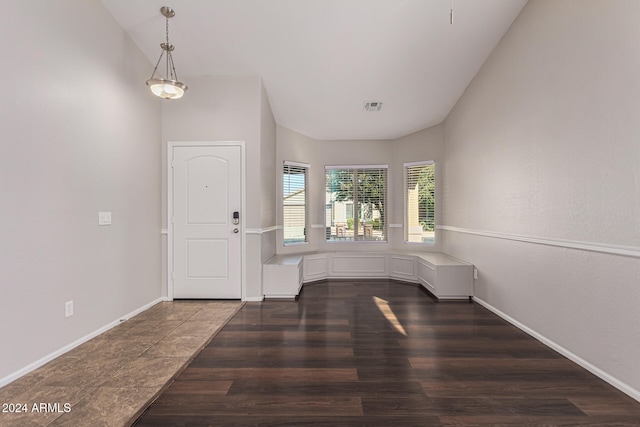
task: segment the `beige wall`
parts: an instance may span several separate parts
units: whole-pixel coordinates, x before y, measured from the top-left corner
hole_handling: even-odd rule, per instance
[[[268,96],[263,85],[261,85],[261,176],[261,231],[261,259],[264,263],[276,253],[276,183],[277,179],[276,166],[276,124],[271,109]],[[259,294],[262,295],[262,289]]]
[[[442,190],[443,186],[444,154],[443,125],[438,125],[392,141],[393,159],[390,172],[393,176],[394,188],[390,195],[390,204],[392,208],[389,224],[403,225],[405,221],[404,202],[404,163],[432,160],[435,164],[435,221],[436,225],[442,224]],[[442,232],[436,228],[436,240],[434,245],[430,246],[410,244],[405,244],[405,232],[403,227],[394,227],[389,230],[394,249],[405,250],[422,250],[440,252],[442,247]]]
[[[9,101],[0,105],[0,123],[5,134],[0,145],[1,283],[0,313],[0,385],[110,324],[166,295],[166,244],[159,231],[166,227],[166,141],[245,141],[247,149],[247,267],[245,299],[261,299],[261,263],[275,252],[338,249],[324,243],[324,165],[389,163],[389,224],[403,224],[402,163],[428,159],[436,161],[437,199],[436,223],[442,224],[435,247],[478,266],[476,293],[480,300],[632,395],[640,399],[640,319],[638,278],[640,274],[640,143],[640,57],[638,53],[640,1],[531,0],[443,124],[393,141],[317,141],[276,125],[260,77],[188,78],[190,92],[178,103],[161,102],[150,95],[143,83],[152,67],[98,1],[30,0],[29,4],[14,0],[3,3],[5,15],[11,17],[0,29],[1,38],[20,42],[4,44],[4,55],[12,60],[3,77],[17,83],[4,92]],[[281,223],[281,169],[283,160],[310,163],[312,243],[304,247],[283,248],[281,232],[270,230]],[[388,244],[339,245],[341,250],[405,249],[401,228],[391,227]],[[97,211],[113,211],[113,226],[97,227]],[[64,302],[74,300],[75,316],[64,318]]]
[[[288,129],[277,125],[276,132],[277,137],[276,156],[276,172],[277,176],[276,199],[276,223],[279,228],[276,232],[276,253],[292,253],[318,250],[319,240],[314,236],[321,231],[312,228],[309,244],[284,247],[283,242],[283,212],[282,208],[283,192],[282,172],[284,161],[293,161],[310,165],[309,176],[309,201],[317,199],[318,188],[322,188],[324,180],[323,172],[320,172],[317,162],[313,162],[317,155],[317,141],[311,138]],[[312,207],[309,213],[309,220],[311,224],[323,224],[323,220],[320,220]]]
[[[530,0],[445,121],[444,223],[449,229],[444,236],[445,251],[475,264],[480,272],[475,295],[632,395],[640,399],[640,311],[637,306],[640,299],[640,143],[640,55],[638,50],[640,1]]]
[[[3,134],[0,144],[0,288],[0,386],[13,379],[126,315],[158,300],[161,294],[160,261],[160,101],[151,95],[144,83],[153,67],[98,1],[62,1],[30,0],[28,6],[20,0],[2,2],[5,19],[0,27],[5,63],[2,73],[6,85],[0,111],[0,124]],[[111,211],[113,225],[98,226],[98,211]],[[74,316],[65,319],[64,302],[74,300]]]
[[[312,237],[318,244],[318,249],[328,251],[349,251],[353,250],[364,251],[376,251],[388,249],[391,243],[341,242],[325,243],[325,210],[326,196],[324,191],[325,185],[325,166],[338,165],[388,165],[392,160],[392,152],[390,143],[385,140],[376,140],[372,141],[362,140],[336,141],[322,141],[317,142],[316,155],[312,162],[313,171],[310,180],[313,190],[311,202],[311,223],[319,226],[313,229]],[[388,171],[387,180],[388,189],[394,188],[393,176]]]

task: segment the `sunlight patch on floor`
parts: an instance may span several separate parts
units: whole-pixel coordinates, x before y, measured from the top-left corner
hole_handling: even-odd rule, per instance
[[[374,301],[377,307],[380,311],[394,328],[399,332],[405,336],[407,336],[407,334],[401,323],[399,321],[391,308],[386,300],[373,296]]]

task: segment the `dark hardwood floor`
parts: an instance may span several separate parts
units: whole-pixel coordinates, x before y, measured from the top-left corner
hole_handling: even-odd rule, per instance
[[[295,426],[316,425],[339,426],[522,426],[527,425],[640,426],[640,404],[480,306],[463,302],[436,302],[416,286],[385,281],[325,282],[305,286],[298,301],[269,301],[246,304],[237,314],[136,422],[135,426],[251,426],[262,425]]]

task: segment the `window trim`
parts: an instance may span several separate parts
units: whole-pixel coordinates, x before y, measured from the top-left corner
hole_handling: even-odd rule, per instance
[[[435,175],[436,169],[436,165],[434,160],[426,160],[424,161],[408,162],[403,164],[403,201],[404,205],[403,216],[403,238],[404,244],[411,245],[428,246],[432,246],[436,245],[435,228],[436,195],[435,187],[436,185],[436,179]],[[434,229],[434,240],[431,242],[410,242],[408,239],[408,175],[408,168],[420,166],[431,166],[434,168],[434,209],[433,213]]]
[[[283,246],[286,247],[304,245],[310,244],[310,234],[309,213],[310,209],[309,202],[309,188],[310,164],[286,160],[284,160],[282,170],[282,231]],[[285,189],[285,173],[288,167],[290,171],[292,167],[304,169],[305,180],[304,184],[305,196],[304,204],[305,208],[304,223],[304,240],[302,240],[291,242],[286,242],[285,237],[285,197],[284,193]]]

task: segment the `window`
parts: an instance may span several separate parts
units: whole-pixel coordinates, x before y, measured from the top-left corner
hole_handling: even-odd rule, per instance
[[[284,245],[300,244],[308,242],[307,232],[308,228],[308,175],[309,165],[286,161],[285,160],[283,168],[283,233]]]
[[[326,242],[347,241],[387,241],[386,204],[387,174],[387,165],[381,166],[329,166],[325,168],[326,208]]]
[[[435,179],[434,175],[435,169],[435,164],[431,161],[424,162],[408,163],[404,165],[405,173],[405,207],[406,211],[405,226],[405,241],[409,243],[418,243],[431,244],[435,243]]]

